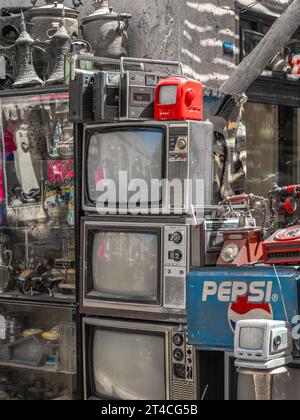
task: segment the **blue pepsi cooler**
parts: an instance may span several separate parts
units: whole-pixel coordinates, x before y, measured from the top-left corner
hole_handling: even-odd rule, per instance
[[[300,274],[295,268],[284,268],[265,266],[257,267],[227,268],[207,268],[191,272],[188,278],[187,295],[188,319],[188,332],[189,342],[199,349],[232,351],[234,347],[234,333],[236,324],[239,320],[252,319],[264,319],[279,320],[291,322],[294,317],[299,314],[298,298]]]

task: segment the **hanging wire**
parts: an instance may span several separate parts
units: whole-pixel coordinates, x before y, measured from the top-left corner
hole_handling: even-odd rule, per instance
[[[251,3],[246,7],[242,7],[239,11],[239,13],[245,13],[257,5],[262,3],[263,0],[257,0]],[[218,4],[219,7],[225,10],[230,11],[236,12],[236,10],[228,7],[223,6],[220,4],[220,0],[217,0]]]

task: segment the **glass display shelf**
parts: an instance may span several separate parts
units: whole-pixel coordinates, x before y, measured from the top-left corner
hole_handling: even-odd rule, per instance
[[[21,91],[9,92],[8,96],[0,95],[2,160],[0,182],[0,298],[29,301],[75,303],[76,290],[75,285],[75,227],[74,212],[75,202],[74,179],[74,144],[73,125],[68,122],[69,96],[67,92],[53,88],[53,91],[43,89],[36,91]]]
[[[62,394],[70,399],[73,395],[76,381],[76,338],[75,309],[54,305],[50,306],[38,304],[21,304],[6,302],[0,302],[0,400],[1,398],[1,391],[5,393],[6,397],[13,396],[17,392],[16,388],[23,387],[28,377],[28,387],[39,389],[47,394],[57,390],[57,397]],[[22,378],[20,382],[14,380],[16,376],[20,377],[20,374]]]
[[[75,380],[74,376],[57,373],[55,377],[52,372],[43,371],[42,372],[11,367],[5,367],[1,366],[0,375],[0,400],[29,400],[33,401],[38,400],[71,400],[75,398],[76,391]]]
[[[0,367],[4,367],[16,369],[20,369],[33,371],[43,373],[51,373],[65,375],[74,375],[77,373],[73,372],[70,372],[66,371],[58,370],[52,367],[46,367],[48,366],[40,367],[33,367],[15,363],[3,362],[0,361]]]

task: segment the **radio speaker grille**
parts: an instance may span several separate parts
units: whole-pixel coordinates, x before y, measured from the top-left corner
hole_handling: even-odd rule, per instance
[[[195,386],[193,382],[179,381],[174,380],[176,381],[173,381],[172,390],[172,400],[195,400]]]

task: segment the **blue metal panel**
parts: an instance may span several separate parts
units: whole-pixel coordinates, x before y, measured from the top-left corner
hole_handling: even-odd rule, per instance
[[[188,278],[187,302],[188,312],[188,330],[189,342],[200,349],[223,350],[232,350],[234,346],[234,332],[237,321],[245,319],[267,319],[282,320],[291,322],[293,317],[299,314],[298,307],[298,299],[299,271],[293,268],[277,268],[262,266],[258,267],[229,268],[206,268],[191,273]]]

